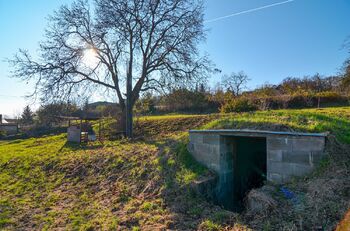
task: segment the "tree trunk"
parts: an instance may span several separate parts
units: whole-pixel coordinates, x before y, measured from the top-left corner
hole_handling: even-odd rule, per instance
[[[116,128],[118,133],[121,132],[123,132],[123,135],[125,135],[126,127],[126,112],[125,108],[123,109],[122,110],[122,111],[117,114],[117,126]]]
[[[120,111],[117,115],[117,126],[116,128],[118,133],[120,132],[124,132],[123,133],[126,137],[131,138],[133,137],[133,106],[132,102],[130,105],[130,109],[127,105],[129,105],[126,103],[124,108],[121,109],[121,113]],[[127,100],[128,99],[124,100],[127,101]]]
[[[127,76],[127,83],[126,90],[127,95],[126,100],[126,122],[126,127],[125,134],[126,132],[126,137],[131,138],[133,138],[133,108],[132,89],[132,82],[131,67],[128,71]]]
[[[133,138],[133,108],[130,97],[128,97],[126,106],[125,115],[125,125],[126,137],[131,138]]]

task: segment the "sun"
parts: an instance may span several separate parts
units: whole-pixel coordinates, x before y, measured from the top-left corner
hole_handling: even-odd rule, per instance
[[[97,53],[95,49],[93,48],[88,48],[90,49],[85,49],[83,54],[82,61],[85,66],[88,67],[92,68],[96,66],[98,62]]]

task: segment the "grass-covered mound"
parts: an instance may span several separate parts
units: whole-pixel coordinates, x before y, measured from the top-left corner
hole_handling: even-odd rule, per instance
[[[243,230],[250,228],[258,230],[287,230],[310,229],[322,227],[328,230],[333,229],[349,206],[350,197],[349,176],[349,155],[343,145],[350,142],[349,125],[350,108],[332,108],[319,110],[288,110],[226,115],[222,116],[165,116],[140,118],[134,127],[139,138],[134,141],[123,140],[109,141],[80,146],[66,143],[65,134],[38,138],[0,142],[0,229],[11,230],[67,229],[72,230],[193,230],[197,229],[206,230],[232,229]],[[330,156],[312,175],[297,179],[285,186],[299,197],[297,206],[280,191],[280,186],[272,186],[272,198],[278,202],[276,207],[263,213],[249,213],[237,214],[226,211],[206,201],[192,190],[192,183],[213,174],[196,163],[186,150],[186,130],[205,125],[206,128],[242,128],[288,130],[318,132],[329,131],[340,141],[339,145],[332,145],[329,150]],[[146,137],[140,136],[147,133]]]
[[[318,132],[329,132],[342,142],[350,144],[350,107],[342,107],[336,108],[309,109],[297,110],[286,110],[264,111],[236,114],[232,114],[221,119],[215,120],[203,126],[203,129],[207,129],[214,128],[218,129],[223,128],[250,129],[263,130],[286,131]]]
[[[290,183],[283,186],[275,185],[270,186],[267,195],[271,197],[275,202],[276,206],[266,211],[255,213],[251,211],[247,211],[240,217],[251,227],[258,230],[262,229],[273,230],[333,230],[336,225],[350,206],[350,109],[348,106],[341,108],[310,109],[300,110],[287,110],[267,111],[252,113],[234,114],[228,117],[213,121],[204,126],[203,129],[222,129],[226,128],[247,129],[289,131],[316,132],[330,132],[326,146],[326,151],[329,155],[313,173],[307,176],[300,178],[296,178]],[[294,196],[288,195],[286,191],[291,192]]]

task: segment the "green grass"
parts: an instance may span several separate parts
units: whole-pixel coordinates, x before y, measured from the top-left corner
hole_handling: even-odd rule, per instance
[[[214,222],[210,220],[206,220],[202,222],[201,225],[201,229],[209,231],[218,231],[222,228],[221,225]]]
[[[67,144],[65,134],[20,140],[0,141],[0,229],[11,230],[33,229],[38,230],[66,229],[71,230],[114,230],[118,228],[124,230],[154,230],[163,229],[188,230],[194,229],[211,230],[229,229],[246,230],[248,226],[254,226],[252,219],[225,211],[205,201],[202,197],[192,194],[191,182],[212,174],[207,169],[196,162],[187,150],[187,130],[198,127],[202,129],[217,128],[241,128],[302,131],[307,132],[332,132],[341,142],[350,143],[350,107],[338,108],[295,110],[284,110],[250,113],[204,116],[184,115],[147,116],[139,118],[134,132],[142,137],[134,141],[124,140],[97,142],[86,145]],[[326,196],[319,196],[318,205],[308,204],[306,215],[293,213],[293,209],[289,206],[278,208],[276,213],[257,225],[257,229],[263,229],[264,224],[268,223],[272,230],[298,223],[299,215],[311,223],[324,218],[326,210],[332,222],[336,221],[340,206],[344,206],[343,200],[346,196],[346,189],[334,185],[334,195],[338,195],[337,199],[333,200]],[[326,159],[315,172],[315,179],[309,179],[306,187],[302,180],[295,185],[307,195],[308,186],[321,179],[326,181],[320,187],[336,184],[331,180],[327,181],[329,175],[349,171],[344,164],[332,171],[332,160]],[[111,119],[103,122],[107,128],[115,122]],[[320,214],[311,220],[310,212],[315,210]]]
[[[337,137],[341,142],[350,143],[350,107],[343,107],[341,108],[311,109],[295,110],[260,111],[252,113],[232,114],[222,119],[216,120],[209,123],[202,127],[202,129],[218,128],[231,128],[242,129],[247,128],[261,130],[283,130],[307,132],[329,132]]]
[[[208,170],[203,166],[196,162],[194,158],[192,157],[187,149],[187,141],[183,141],[176,146],[177,159],[180,166],[176,179],[180,182],[185,183],[183,184],[188,184],[192,182],[200,177],[208,174]]]
[[[156,151],[156,146],[142,143],[132,144],[117,142],[106,142],[102,147],[98,145],[80,146],[66,143],[64,135],[35,139],[19,140],[0,143],[0,164],[1,168],[0,175],[0,210],[5,212],[1,213],[0,220],[1,227],[8,225],[15,224],[16,229],[22,227],[16,225],[43,224],[51,228],[57,225],[57,217],[61,218],[66,227],[73,229],[84,226],[91,226],[103,228],[108,228],[117,222],[118,217],[113,215],[110,210],[100,203],[102,199],[97,195],[101,192],[93,187],[97,185],[104,190],[108,190],[99,184],[106,181],[110,177],[117,177],[117,169],[127,172],[129,179],[118,182],[118,190],[123,189],[126,196],[130,195],[130,185],[141,182],[145,174],[153,168],[147,161],[143,163],[136,161],[137,158],[149,159],[147,155],[153,155]],[[30,217],[30,221],[26,221],[26,217]],[[121,198],[124,192],[120,192]]]
[[[164,202],[168,200],[173,202],[172,195],[164,197],[161,191],[168,190],[179,190],[192,180],[204,173],[205,169],[192,160],[183,145],[179,148],[179,144],[171,139],[160,142],[130,142],[126,140],[98,142],[87,145],[67,144],[65,135],[55,135],[41,138],[9,141],[1,141],[0,149],[0,229],[4,228],[12,230],[23,229],[30,226],[34,229],[53,229],[59,227],[75,230],[101,229],[106,230],[117,227],[130,230],[139,227],[152,227],[156,224],[160,227],[164,227],[164,217],[170,216],[171,210],[164,208]]]

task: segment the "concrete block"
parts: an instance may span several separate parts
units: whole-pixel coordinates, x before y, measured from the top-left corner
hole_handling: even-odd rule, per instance
[[[286,183],[290,181],[293,176],[291,175],[282,175],[282,182],[280,183]]]
[[[194,152],[194,143],[189,142],[189,145],[188,143],[187,149],[190,153]]]
[[[283,176],[282,174],[274,173],[271,173],[267,174],[267,180],[271,182],[276,183],[278,184],[283,183]]]
[[[291,164],[282,162],[269,161],[267,165],[267,173],[277,173],[283,175],[281,174],[286,174],[287,171],[288,173],[289,174],[293,174],[293,166]]]
[[[301,176],[307,174],[311,172],[313,168],[309,165],[299,164],[293,163],[277,162],[273,162],[271,161],[267,166],[267,172],[270,173],[277,173],[282,175],[295,176]]]
[[[203,143],[203,134],[197,133],[190,133],[189,136],[189,141],[192,143]]]
[[[212,155],[214,155],[218,157],[220,157],[220,146],[218,145],[210,145],[210,151]]]
[[[291,138],[292,143],[292,147],[293,151],[322,151],[324,150],[325,142],[325,138],[323,137],[295,137]]]
[[[197,161],[201,162],[205,162],[205,159],[207,159],[208,153],[209,148],[204,145],[199,143],[195,143],[193,146],[193,150],[192,154]]]
[[[220,137],[219,135],[215,135],[205,134],[204,136],[203,134],[202,140],[203,138],[203,143],[205,144],[209,144],[220,145]]]
[[[305,151],[283,151],[282,160],[283,162],[292,163],[299,163],[309,165],[310,163],[310,158],[311,152]]]
[[[268,150],[267,153],[267,160],[270,161],[274,161],[281,162],[282,160],[282,150]]]
[[[297,176],[301,176],[305,175],[309,173],[313,170],[313,167],[309,165],[297,164],[292,164],[293,166],[293,174],[290,175]],[[290,174],[285,174],[288,175]]]
[[[199,162],[211,169],[217,172],[219,171],[220,167],[220,157],[219,148],[215,146],[206,144],[201,144],[197,143],[195,144],[194,145],[194,150],[192,153],[193,157]]]
[[[199,153],[204,156],[205,155],[209,155],[209,153],[211,150],[211,146],[207,144],[197,143],[195,143],[194,148],[196,153]]]
[[[292,144],[289,139],[290,138],[284,137],[267,137],[267,150],[291,150],[292,146]]]

